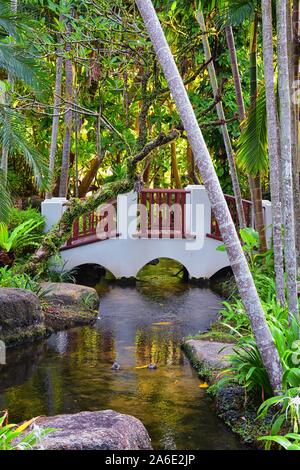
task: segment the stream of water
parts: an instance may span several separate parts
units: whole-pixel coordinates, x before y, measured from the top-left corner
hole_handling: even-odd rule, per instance
[[[199,386],[199,379],[180,349],[182,336],[206,330],[216,318],[221,299],[213,291],[182,283],[175,277],[165,278],[162,274],[165,267],[149,266],[136,287],[122,287],[112,284],[98,286],[101,299],[99,319],[93,327],[83,327],[58,333],[39,343],[9,350],[7,356],[7,365],[0,368],[0,409],[9,409],[11,421],[17,422],[39,415],[51,415],[91,410],[111,409],[133,415],[142,421],[150,434],[155,449],[183,449],[187,450],[206,449],[241,449],[242,445],[215,415],[212,402]],[[111,364],[117,360],[121,366],[119,371],[111,371]],[[150,363],[158,364],[155,371],[144,367]]]

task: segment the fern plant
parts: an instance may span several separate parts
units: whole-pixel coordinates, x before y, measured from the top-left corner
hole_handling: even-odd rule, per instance
[[[25,248],[34,246],[34,247],[38,246],[41,236],[34,233],[38,226],[44,222],[42,221],[28,220],[18,226],[10,232],[7,225],[0,221],[0,261],[3,265],[7,265],[12,264],[15,258],[16,254]]]

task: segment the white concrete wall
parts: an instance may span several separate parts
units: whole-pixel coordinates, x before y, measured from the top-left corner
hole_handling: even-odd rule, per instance
[[[46,220],[45,229],[45,233],[47,233],[52,227],[55,224],[59,221],[65,209],[64,206],[68,199],[64,198],[54,197],[56,198],[47,199],[42,202],[41,207],[41,212],[43,216],[44,216]]]

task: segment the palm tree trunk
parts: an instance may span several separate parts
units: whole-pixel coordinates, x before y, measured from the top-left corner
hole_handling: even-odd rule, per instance
[[[234,273],[239,291],[249,317],[260,354],[267,371],[274,391],[281,389],[282,367],[271,333],[267,324],[261,304],[243,251],[225,199],[217,176],[208,150],[187,93],[153,6],[151,0],[136,0],[137,5],[164,73],[190,143],[214,212],[226,247],[228,256]]]
[[[50,149],[49,160],[49,190],[46,194],[46,198],[52,198],[52,191],[54,183],[53,178],[54,175],[55,159],[57,147],[57,143],[59,123],[59,113],[61,101],[62,76],[63,68],[63,59],[61,55],[61,51],[57,49],[56,70],[54,101],[53,112],[52,129]]]
[[[294,315],[299,316],[296,279],[297,277],[297,270],[295,240],[294,209],[293,192],[292,161],[292,157],[291,153],[292,149],[291,134],[292,130],[291,115],[291,97],[290,92],[289,69],[287,34],[287,1],[277,0],[276,4],[277,10],[277,27],[278,49],[278,83],[280,107],[280,126],[281,148],[282,174],[283,204],[284,233],[285,247],[285,259],[287,278],[288,302],[290,319]]]
[[[266,95],[268,142],[270,177],[270,184],[272,204],[273,232],[274,260],[277,300],[283,307],[285,304],[284,279],[282,232],[282,213],[280,193],[281,193],[280,182],[280,145],[278,131],[278,121],[276,101],[274,86],[274,57],[273,42],[272,19],[272,0],[262,0],[263,47],[264,65],[264,71]]]
[[[260,244],[260,251],[263,253],[267,251],[267,245],[265,228],[263,212],[262,199],[261,179],[259,174],[254,177],[250,175],[250,184],[252,188],[253,202],[256,226],[256,230],[257,230],[259,234]],[[257,91],[257,39],[258,19],[256,14],[254,20],[251,26],[250,49],[250,97],[251,107],[256,107]]]
[[[68,192],[69,168],[69,163],[71,143],[72,127],[72,110],[73,88],[73,71],[72,64],[71,60],[67,58],[65,62],[65,99],[66,103],[65,122],[65,132],[62,153],[61,173],[60,178],[59,197],[66,197]],[[66,27],[67,31],[67,35],[70,35],[72,28],[70,21],[68,21]],[[66,48],[65,47],[67,55],[71,49],[70,43],[67,43]]]
[[[295,229],[296,235],[296,241],[297,263],[299,270],[300,264],[300,173],[299,150],[299,108],[298,95],[292,98],[292,148],[293,170],[294,194]],[[291,47],[291,54],[290,58],[291,68],[291,87],[294,91],[295,88],[298,94],[299,78],[299,13],[299,0],[293,0],[293,11],[291,15],[290,41]]]
[[[5,184],[7,182],[8,170],[8,164],[9,150],[6,144],[2,146],[1,168],[2,172],[2,177]],[[18,5],[18,0],[11,0],[10,4],[12,13],[17,13]],[[10,104],[11,98],[11,91],[5,93],[5,95],[4,100],[6,104]],[[9,74],[8,75],[8,81],[11,87],[11,89],[13,89],[14,81],[13,77]]]
[[[240,229],[246,226],[240,187],[235,163],[235,159],[230,137],[226,123],[221,127],[224,144],[230,169],[233,190],[236,201],[236,205]],[[212,56],[207,36],[207,32],[203,14],[201,10],[197,10],[196,17],[202,32],[202,40],[206,62],[210,60]],[[208,65],[208,71],[213,92],[215,100],[219,95],[218,83],[214,64],[212,60]],[[226,121],[222,101],[219,101],[216,106],[218,117],[220,121]]]

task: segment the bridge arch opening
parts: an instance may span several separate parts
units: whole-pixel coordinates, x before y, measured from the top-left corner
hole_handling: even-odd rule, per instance
[[[159,282],[163,279],[167,279],[171,282],[177,283],[178,282],[187,282],[189,279],[189,273],[186,267],[179,261],[171,258],[164,257],[160,257],[152,260],[145,264],[138,272],[136,276],[137,281],[144,281]]]
[[[115,280],[115,275],[105,267],[99,264],[93,263],[86,263],[75,267],[70,271],[70,275],[74,277],[76,284],[80,284],[92,287],[96,286],[99,282],[104,281],[108,281]]]

